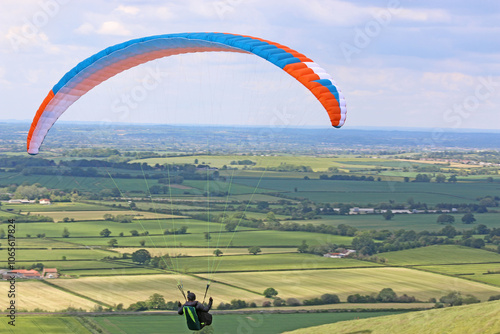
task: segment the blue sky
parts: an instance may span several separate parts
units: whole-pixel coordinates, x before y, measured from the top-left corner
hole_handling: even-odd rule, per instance
[[[77,63],[108,46],[138,37],[179,32],[216,31],[250,35],[281,43],[307,55],[330,73],[344,93],[347,103],[348,116],[345,127],[419,127],[443,129],[498,129],[500,105],[500,1],[425,1],[245,0],[112,1],[40,0],[1,1],[0,8],[0,120],[31,120],[44,97],[56,82]],[[233,54],[204,54],[172,57],[154,61],[116,76],[87,94],[67,110],[60,120],[75,121],[187,124],[231,124],[277,126],[328,126],[329,122],[320,105],[305,88],[277,68],[256,57]],[[157,86],[124,110],[123,99],[150,77],[157,78]]]

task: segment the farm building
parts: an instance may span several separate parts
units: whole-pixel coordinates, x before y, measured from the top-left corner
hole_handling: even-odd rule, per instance
[[[7,202],[10,204],[26,204],[35,203],[35,201],[34,200],[20,199],[12,199]]]
[[[49,199],[40,199],[39,202],[39,204],[48,205],[52,204],[51,203],[51,200]]]
[[[347,256],[356,252],[355,250],[348,249],[341,252],[330,253],[324,254],[324,257],[333,258],[343,258]]]
[[[41,276],[39,272],[35,270],[27,270],[21,269],[23,270],[13,270],[6,272],[8,273],[3,274],[3,278],[6,279],[10,279],[11,276],[14,276],[17,280],[17,278],[34,279],[41,279]]]
[[[57,278],[59,277],[59,274],[56,268],[44,268],[42,272],[42,278],[48,279]]]

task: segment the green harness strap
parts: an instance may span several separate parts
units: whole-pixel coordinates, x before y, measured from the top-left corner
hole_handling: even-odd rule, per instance
[[[195,307],[191,306],[184,306],[183,309],[184,313],[187,323],[188,328],[191,330],[200,330],[202,327],[197,315]]]

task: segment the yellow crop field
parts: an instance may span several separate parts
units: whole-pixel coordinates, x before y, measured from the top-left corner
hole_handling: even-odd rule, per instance
[[[122,303],[126,307],[135,302],[147,300],[152,294],[157,293],[163,295],[166,301],[182,300],[183,297],[176,285],[180,283],[184,286],[185,291],[190,290],[196,293],[198,298],[202,299],[206,286],[206,281],[195,277],[176,275],[160,275],[146,275],[95,277],[88,277],[70,280],[56,280],[50,281],[53,283],[64,288],[111,305]],[[213,283],[208,293],[215,298],[215,306],[222,302],[229,302],[233,299],[243,299],[249,301],[261,302],[265,299],[261,296],[244,291],[225,285]]]
[[[344,303],[349,295],[358,293],[363,294],[377,293],[384,288],[391,288],[399,295],[405,294],[413,296],[422,301],[426,301],[430,298],[439,298],[451,291],[461,291],[465,294],[471,294],[484,301],[492,295],[500,294],[500,288],[480,283],[442,275],[404,268],[380,267],[382,268],[366,268],[318,270],[283,271],[250,273],[231,273],[217,274],[215,278],[220,281],[254,291],[261,292],[268,287],[273,287],[279,292],[279,296],[284,299],[292,297],[302,299],[307,299],[320,296],[326,293],[337,294]]]
[[[37,308],[48,311],[59,311],[69,307],[80,308],[87,310],[92,310],[96,303],[60,290],[37,280],[17,280],[15,286],[15,302],[18,311],[23,310],[31,311]],[[6,293],[0,294],[0,305],[9,305],[10,301],[7,292],[9,289],[10,283],[7,281],[0,281],[0,289]]]

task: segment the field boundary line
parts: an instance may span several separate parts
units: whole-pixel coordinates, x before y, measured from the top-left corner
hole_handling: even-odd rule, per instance
[[[459,279],[461,279],[480,284],[482,284],[500,289],[500,286],[490,283],[472,279],[467,277],[463,277],[458,275],[439,272],[424,269],[420,268],[412,268],[408,267],[407,269],[413,269],[419,271],[435,274],[454,278]]]
[[[213,283],[217,283],[223,285],[224,285],[237,289],[252,293],[253,294],[255,294],[259,296],[262,296],[262,293],[261,293],[248,289],[238,286],[228,283],[213,279],[214,278],[206,277],[208,278],[198,276],[197,274],[188,274],[188,275],[199,279],[204,281],[208,281]]]
[[[42,283],[48,285],[52,287],[73,295],[93,302],[99,305],[104,306],[110,308],[114,307],[113,306],[84,295],[71,290],[57,285],[49,282],[46,280],[41,280]]]
[[[428,264],[404,265],[407,266],[417,267],[426,266],[441,266],[454,265],[456,266],[461,265],[465,265],[484,264],[500,264],[500,261],[491,261],[487,262],[481,262],[463,263],[454,263],[432,264]]]

